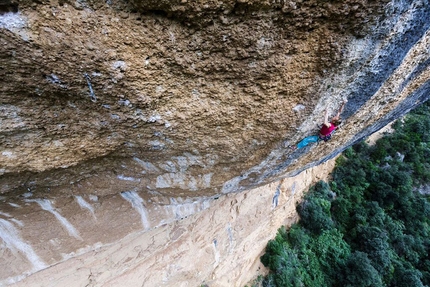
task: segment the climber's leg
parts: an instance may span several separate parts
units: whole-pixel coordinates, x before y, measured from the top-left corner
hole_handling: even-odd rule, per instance
[[[299,149],[304,147],[308,145],[309,143],[313,143],[318,141],[319,140],[319,136],[315,135],[316,136],[310,136],[305,138],[297,144],[297,148]]]

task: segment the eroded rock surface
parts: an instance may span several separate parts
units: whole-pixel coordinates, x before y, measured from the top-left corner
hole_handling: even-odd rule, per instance
[[[429,98],[430,90],[430,7],[428,0],[382,1],[265,1],[261,0],[193,1],[181,0],[167,1],[65,0],[53,1],[0,0],[0,173],[2,254],[15,263],[3,268],[2,280],[18,280],[33,272],[94,249],[98,242],[111,243],[135,232],[151,233],[174,228],[180,218],[206,210],[219,195],[240,192],[282,180],[333,157],[348,146],[374,132]],[[343,113],[344,124],[331,141],[293,151],[286,147],[316,133],[326,106],[333,115],[345,98],[348,102]],[[188,227],[182,227],[173,237],[195,232]],[[54,221],[62,224],[52,226],[49,232],[40,232]],[[130,209],[135,210],[134,222],[130,222]],[[150,252],[145,252],[144,259],[154,260]]]
[[[322,105],[331,104],[334,110],[342,97],[349,97],[352,104],[354,100],[344,83],[346,74],[328,84],[323,81],[339,73],[339,66],[346,61],[355,65],[341,70],[350,73],[361,71],[370,57],[377,57],[381,51],[379,44],[387,35],[374,35],[358,40],[359,34],[371,31],[371,23],[375,25],[390,13],[384,9],[387,2],[371,2],[349,1],[344,3],[312,1],[270,4],[264,1],[205,1],[197,3],[184,1],[136,1],[129,4],[121,1],[43,1],[39,4],[20,0],[17,13],[2,13],[2,106],[1,157],[3,178],[2,191],[7,192],[20,187],[33,188],[40,186],[67,185],[71,182],[81,181],[95,173],[100,177],[112,178],[112,173],[141,179],[140,188],[148,188],[174,194],[181,190],[189,194],[199,193],[214,194],[223,191],[225,182],[260,164],[286,138],[305,135],[315,129],[315,125],[302,125],[307,120],[320,121]],[[240,186],[251,187],[268,181],[250,174]],[[277,163],[285,162],[285,151],[281,151],[276,158]],[[409,9],[392,5],[394,9]],[[377,69],[387,69],[379,63]],[[396,25],[387,21],[384,25]]]
[[[66,198],[48,199],[20,199],[0,203],[0,233],[5,245],[1,250],[0,284],[18,286],[198,286],[206,284],[210,286],[243,286],[256,275],[266,272],[259,259],[268,241],[282,224],[288,225],[297,220],[295,205],[314,181],[325,179],[335,164],[333,160],[297,175],[256,189],[209,198],[164,198],[164,202],[153,203],[146,198],[144,193],[129,191],[113,196],[97,197],[93,193]]]

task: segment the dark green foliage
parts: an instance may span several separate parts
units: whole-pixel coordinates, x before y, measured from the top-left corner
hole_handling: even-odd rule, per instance
[[[335,194],[331,191],[329,185],[324,182],[319,182],[310,190],[309,195],[305,198],[301,204],[297,206],[297,211],[301,218],[302,224],[306,225],[308,229],[312,232],[319,235],[322,231],[331,229],[334,224],[331,215],[330,211],[331,207],[331,201],[335,198]]]
[[[320,263],[314,251],[309,247],[312,240],[305,230],[294,224],[287,235],[284,227],[280,228],[277,235],[274,240],[270,240],[266,248],[266,252],[261,258],[261,262],[270,269],[275,271],[274,274],[267,276],[263,282],[263,286],[329,286],[324,283],[326,280],[325,276],[321,270]]]
[[[371,261],[373,266],[381,275],[388,275],[391,267],[391,263],[392,253],[388,241],[389,239],[387,233],[383,230],[375,226],[359,226],[357,229],[357,237],[354,239],[356,243],[357,248],[355,249],[366,253]]]
[[[373,287],[384,286],[381,278],[377,270],[373,266],[371,261],[368,257],[366,253],[356,251],[349,257],[345,265],[342,276],[342,285],[348,287]]]
[[[422,276],[421,272],[413,267],[409,262],[401,261],[399,261],[395,263],[395,270],[392,282],[391,283],[392,286],[401,287],[423,287],[425,286],[421,280]]]
[[[328,184],[322,181],[312,187],[302,202],[296,207],[300,217],[299,223],[291,227],[289,231],[281,227],[275,239],[270,241],[260,261],[272,271],[263,281],[263,286],[405,286],[430,286],[430,206],[427,196],[417,192],[417,187],[430,185],[430,104],[429,102],[393,125],[395,132],[384,137],[373,146],[369,146],[363,142],[347,149],[337,161],[337,166],[332,175],[333,180]]]
[[[307,197],[297,208],[298,214],[299,214],[303,224],[306,225],[309,230],[316,234],[318,234],[325,230],[331,229],[333,226],[333,222],[330,213],[330,209],[331,205],[330,201],[323,199],[315,197]]]

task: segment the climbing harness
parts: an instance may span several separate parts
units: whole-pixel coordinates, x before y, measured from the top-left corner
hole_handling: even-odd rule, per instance
[[[322,135],[319,136],[320,141],[321,140],[324,140],[326,142],[331,139],[331,137],[336,130],[331,131],[329,134],[328,134],[324,136]]]

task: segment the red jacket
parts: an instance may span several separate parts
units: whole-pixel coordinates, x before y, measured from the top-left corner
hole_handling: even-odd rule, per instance
[[[321,129],[320,130],[320,134],[321,136],[325,136],[329,135],[337,128],[334,124],[330,123],[330,127],[327,127],[324,123]]]

